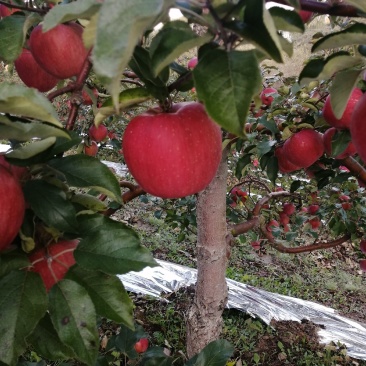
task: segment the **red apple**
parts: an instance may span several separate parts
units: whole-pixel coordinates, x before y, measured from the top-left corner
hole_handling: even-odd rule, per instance
[[[51,244],[46,247],[43,247],[34,252],[29,255],[29,259],[32,265],[31,270],[40,274],[40,275],[48,292],[53,285],[63,279],[71,266],[75,264],[73,253],[79,242],[79,240],[66,240]]]
[[[19,78],[23,81],[26,86],[37,89],[41,92],[46,92],[50,90],[56,86],[59,80],[44,70],[35,60],[31,52],[24,48],[21,54],[14,63],[16,71],[17,71]]]
[[[312,215],[316,213],[316,211],[317,213],[319,209],[319,205],[313,204],[314,205],[310,205],[308,208],[308,213]]]
[[[300,169],[302,169],[297,166],[291,163],[286,156],[284,151],[283,146],[279,146],[275,148],[275,155],[277,158],[279,171],[282,173],[289,173]]]
[[[366,272],[366,259],[362,259],[359,261],[360,267],[360,269],[365,272]]]
[[[257,251],[258,250],[260,250],[261,244],[260,246],[260,241],[252,241],[251,244],[252,248]]]
[[[317,217],[315,217],[307,221],[310,223],[310,224],[313,230],[315,230],[319,228],[321,224],[321,222],[319,218]]]
[[[0,205],[1,209],[0,222],[0,251],[1,251],[9,247],[18,233],[23,221],[25,209],[25,202],[23,192],[20,184],[17,178],[6,168],[0,164]]]
[[[84,146],[84,154],[95,157],[97,155],[99,148],[96,142],[95,141],[91,141],[90,145],[86,144]]]
[[[307,23],[311,18],[313,14],[312,12],[304,10],[300,10],[299,13],[300,16],[303,22],[303,23]]]
[[[14,165],[11,164],[7,161],[6,160],[4,155],[0,154],[0,166],[3,166],[9,170],[17,179],[20,183],[22,183],[26,181],[29,175],[29,171],[28,168]]]
[[[267,231],[272,232],[273,228],[278,227],[280,226],[277,220],[271,219],[273,220],[270,220],[266,227]]]
[[[291,164],[302,168],[306,168],[314,163],[323,155],[324,149],[322,136],[323,135],[312,129],[305,129],[296,133],[286,140],[285,144],[283,146],[283,152]]]
[[[198,58],[196,57],[194,57],[190,59],[187,65],[188,68],[190,69],[194,69],[196,66],[198,62]]]
[[[350,129],[352,141],[356,149],[358,154],[364,163],[366,160],[366,143],[365,145],[366,137],[366,94],[363,94],[359,101],[355,107],[351,118]]]
[[[331,128],[330,128],[324,133],[323,138],[325,152],[326,152],[328,156],[332,156],[332,141],[333,137],[337,130],[337,129],[333,127]],[[351,141],[343,152],[334,157],[336,159],[343,159],[349,156],[352,156],[356,154],[356,149],[354,145]]]
[[[288,215],[282,211],[282,212],[279,213],[280,221],[281,225],[287,225],[290,221],[290,219]]]
[[[351,209],[352,207],[352,203],[348,202],[342,202],[342,205],[341,203],[342,208],[346,211]]]
[[[0,5],[0,18],[3,18],[9,16],[15,12],[20,10],[18,9],[12,8],[5,6],[7,5],[1,4]],[[9,3],[12,4],[12,2]]]
[[[260,97],[263,105],[270,106],[272,103],[274,99],[273,94],[277,94],[278,93],[277,89],[273,88],[266,88],[261,92]]]
[[[174,104],[169,112],[164,112],[159,107],[146,112],[132,119],[128,125],[123,136],[122,147],[126,164],[132,175],[143,189],[148,193],[163,198],[179,198],[196,193],[204,189],[211,181],[215,175],[221,159],[221,128],[209,118],[202,103],[193,102]]]
[[[92,105],[93,103],[93,101],[91,97],[88,92],[84,89],[82,91],[83,104],[86,105]],[[91,91],[95,98],[96,100],[98,97],[98,90],[95,88],[94,87]]]
[[[362,253],[366,254],[366,240],[362,240],[360,243],[360,249]]]
[[[345,194],[339,196],[339,198],[340,201],[349,201],[350,199],[351,198],[347,195],[343,195]]]
[[[285,214],[290,216],[291,215],[295,212],[295,205],[292,203],[284,203],[283,206],[283,211]]]
[[[134,348],[137,353],[144,353],[148,348],[148,339],[146,338],[142,338],[137,342],[135,343]]]
[[[79,74],[88,54],[88,50],[84,46],[82,38],[82,34],[83,28],[79,25],[75,23],[70,23],[66,24],[60,24],[46,32],[43,32],[41,24],[35,27],[30,36],[29,43],[31,51],[35,59],[47,72],[60,79],[66,79]]]
[[[242,201],[244,204],[248,198],[248,193],[244,191],[243,191],[238,187],[234,187],[231,191],[230,193],[231,197],[234,202]]]
[[[97,127],[94,124],[90,127],[89,131],[89,135],[91,139],[97,142],[100,142],[104,140],[108,135],[108,131],[105,125],[103,124],[102,124]]]
[[[340,119],[337,119],[333,112],[330,101],[331,99],[331,95],[327,96],[323,109],[323,116],[326,122],[331,126],[336,128],[343,129],[350,128],[352,116],[354,110],[356,105],[361,98],[363,94],[361,90],[355,87],[352,92],[347,103],[346,108],[343,114]]]

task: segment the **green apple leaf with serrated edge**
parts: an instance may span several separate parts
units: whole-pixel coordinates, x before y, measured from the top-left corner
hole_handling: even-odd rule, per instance
[[[123,110],[132,106],[146,101],[153,98],[150,92],[146,89],[141,87],[129,89],[122,91],[119,95],[119,111]],[[98,109],[98,111],[95,116],[94,123],[97,126],[101,124],[103,120],[112,115],[116,114],[116,109],[114,108],[112,98],[109,98],[104,102],[102,107]]]
[[[118,97],[120,89],[120,78],[132,55],[135,47],[144,32],[148,29],[156,25],[162,15],[167,14],[168,10],[174,5],[174,0],[136,0],[131,2],[116,0],[105,0],[101,7],[98,19],[98,25],[95,44],[92,56],[94,69],[97,74],[110,91],[116,109],[118,105]]]
[[[228,360],[232,355],[234,351],[233,345],[226,340],[222,339],[218,339],[209,343],[200,353],[196,355],[187,362],[184,366],[193,366],[197,365],[212,366],[225,366]]]
[[[333,112],[335,116],[339,119],[343,114],[347,105],[348,99],[356,85],[360,74],[363,70],[348,70],[341,72],[337,73],[330,88],[330,101]]]
[[[19,141],[27,141],[33,138],[39,138],[44,139],[53,136],[62,137],[70,139],[69,134],[64,130],[47,124],[36,122],[29,122],[25,123],[18,121],[11,121],[4,116],[0,116],[0,134],[1,138],[6,139],[11,139]]]
[[[312,48],[312,52],[315,52],[326,49],[337,48],[348,46],[356,44],[366,44],[366,24],[357,23],[357,24],[352,25],[346,29],[341,31],[332,33],[322,38],[314,44]]]
[[[59,120],[56,112],[53,106],[42,93],[39,92],[35,89],[26,87],[21,85],[5,83],[0,83],[0,112],[32,118],[51,123],[56,126],[62,128],[63,126]]]
[[[198,99],[202,101],[205,105],[206,110],[211,118],[228,131],[240,136],[245,136],[244,127],[252,98],[257,93],[259,93],[261,86],[261,75],[257,59],[253,50],[249,51],[233,51],[227,52],[217,49],[210,49],[201,56],[199,62],[193,72]]]
[[[355,67],[363,65],[363,58],[358,56],[351,56],[348,52],[340,51],[330,56],[324,60],[320,59],[310,60],[305,66],[301,72],[299,78],[299,82],[303,85],[308,83],[313,80],[326,80],[330,78],[338,72],[349,69]]]
[[[62,342],[72,349],[78,360],[88,365],[94,365],[98,355],[99,341],[97,329],[95,308],[93,303],[85,288],[73,281],[64,279],[53,286],[49,293],[49,311],[52,322],[58,336]]]
[[[79,1],[61,5],[62,6],[55,6],[48,12],[44,18],[43,27],[44,30],[47,31],[59,24],[62,23],[77,19],[89,19],[98,11],[102,4],[99,0],[82,0],[84,1]]]
[[[363,12],[364,13],[366,13],[366,2],[363,0],[347,0],[347,4],[352,5]]]
[[[134,325],[133,314],[133,304],[126,291],[121,281],[117,276],[113,276],[97,271],[89,271],[76,265],[69,270],[65,278],[70,279],[80,284],[86,289],[94,304],[97,314],[118,323],[122,323],[132,329]]]
[[[47,296],[45,288],[39,275],[33,272],[16,270],[10,272],[0,279],[0,362],[9,365],[15,365],[19,356],[25,351],[27,344],[25,339],[35,328],[40,319],[43,317],[47,309]]]
[[[44,317],[40,321],[35,329],[32,333],[27,339],[27,343],[31,344],[33,350],[40,356],[53,361],[66,360],[76,358],[76,356],[73,350],[62,342],[59,337],[51,321],[49,313],[46,313]]]
[[[273,19],[276,29],[284,31],[293,32],[300,32],[300,33],[304,32],[305,28],[301,18],[297,12],[292,10],[285,9],[278,6],[269,8],[269,12]]]
[[[122,223],[113,220],[102,215],[95,214],[93,215],[78,215],[79,229],[81,233],[82,239],[74,252],[74,256],[78,264],[83,267],[88,269],[101,271],[108,274],[123,274],[132,271],[139,271],[147,266],[155,266],[157,265],[149,251],[140,244],[140,240],[136,232]]]
[[[54,185],[42,180],[35,180],[27,181],[24,187],[24,192],[26,200],[30,205],[35,214],[50,227],[54,227],[61,231],[70,232],[77,232],[76,210],[70,201],[66,199],[66,196],[64,191]]]
[[[61,158],[52,159],[47,164],[64,175],[69,185],[76,187],[87,187],[94,188],[99,191],[104,193],[118,202],[122,204],[121,197],[121,190],[117,179],[107,166],[99,161],[99,160],[87,155],[79,154],[75,155],[71,155]]]
[[[22,146],[16,148],[7,153],[8,158],[21,159],[28,159],[33,157],[45,151],[54,145],[56,141],[56,137],[48,137],[48,138],[38,141],[34,141],[29,144]]]
[[[5,17],[0,21],[0,60],[7,62],[13,62],[20,55],[25,36],[23,31],[24,25],[26,18],[20,15],[15,15],[11,16]]]
[[[185,52],[186,52],[195,47],[199,47],[212,39],[212,35],[207,34],[200,37],[193,31],[188,23],[182,21],[168,22],[152,40],[149,50],[154,74],[156,76],[167,66]]]

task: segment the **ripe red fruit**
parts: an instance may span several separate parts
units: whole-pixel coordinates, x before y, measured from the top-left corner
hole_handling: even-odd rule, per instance
[[[308,208],[308,213],[312,215],[316,213],[316,211],[317,213],[319,209],[319,205],[313,204],[314,205],[310,205]]]
[[[266,227],[267,231],[272,232],[273,228],[278,227],[280,226],[278,222],[278,221],[271,219],[273,220],[270,220]]]
[[[91,139],[97,142],[100,142],[104,140],[108,135],[108,131],[105,125],[102,124],[97,127],[94,124],[90,127],[89,131],[89,135]]]
[[[282,173],[289,173],[300,169],[302,169],[297,166],[291,163],[288,159],[284,151],[283,146],[279,146],[275,148],[275,155],[277,158],[279,171]]]
[[[277,89],[273,88],[266,88],[264,89],[263,89],[260,95],[261,100],[263,105],[269,106],[271,105],[274,99],[273,94],[277,94],[278,93]]]
[[[366,240],[362,240],[360,243],[360,249],[362,253],[366,254]]]
[[[15,176],[20,183],[24,182],[28,178],[29,172],[27,168],[13,165],[6,161],[5,156],[0,154],[0,166],[2,166],[6,168],[10,171],[13,176]]]
[[[25,210],[25,202],[23,192],[20,184],[18,180],[8,169],[1,165],[0,166],[0,205],[1,209],[0,222],[0,251],[7,248],[12,242],[16,236],[22,224]]]
[[[0,4],[0,18],[3,18],[9,16],[15,12],[20,10],[19,9],[11,8],[7,7],[6,5]],[[11,1],[10,4],[12,3]]]
[[[283,211],[285,214],[290,216],[291,215],[295,212],[295,205],[291,203],[284,203],[283,206]]]
[[[347,195],[343,195],[345,194],[339,196],[339,198],[340,201],[349,201],[350,199],[351,198]]]
[[[137,342],[135,343],[134,348],[137,353],[144,353],[148,348],[148,339],[146,338],[142,338]]]
[[[85,89],[83,89],[82,92],[83,104],[86,105],[92,105],[93,103],[93,101],[91,97]],[[95,88],[93,88],[91,92],[92,92],[96,99],[98,96],[98,90]]]
[[[260,250],[261,244],[260,246],[260,241],[253,241],[252,240],[251,245],[254,250]]]
[[[206,113],[203,104],[195,102],[174,104],[169,112],[164,112],[157,108],[148,111],[132,119],[128,125],[123,136],[122,147],[126,164],[132,175],[143,189],[148,193],[163,198],[179,198],[196,193],[204,189],[214,177],[221,159],[221,128],[211,120]]]
[[[188,68],[190,69],[194,69],[196,66],[198,62],[198,58],[196,57],[194,57],[190,59],[187,65]]]
[[[84,145],[84,153],[87,155],[95,157],[97,154],[99,149],[97,143],[95,141],[91,141],[90,145]]]
[[[321,224],[321,222],[319,218],[317,217],[315,217],[307,221],[310,223],[310,224],[313,230],[315,230],[319,228]]]
[[[326,152],[328,156],[332,156],[332,141],[333,137],[337,130],[337,129],[333,127],[331,128],[330,128],[324,133],[323,138],[325,152]],[[354,145],[351,141],[343,152],[334,157],[336,159],[343,159],[349,156],[354,156],[352,155],[356,154],[356,149]]]
[[[333,127],[341,129],[350,128],[352,116],[354,110],[356,105],[361,98],[363,94],[361,90],[355,87],[352,92],[346,106],[346,108],[341,118],[337,119],[333,112],[330,101],[331,97],[330,95],[327,96],[323,109],[323,116],[326,122]]]
[[[73,253],[79,242],[79,240],[72,240],[68,241],[64,240],[44,247],[29,255],[29,259],[32,265],[31,270],[40,274],[40,275],[48,292],[53,285],[63,279],[71,266],[75,264]]]
[[[244,191],[243,191],[238,187],[234,187],[231,191],[231,197],[234,202],[242,201],[244,204],[248,198],[248,193]]]
[[[282,211],[282,212],[279,213],[280,221],[281,225],[287,225],[290,221],[290,219],[288,215]]]
[[[306,168],[314,163],[323,155],[324,149],[322,136],[323,135],[312,129],[305,129],[298,132],[293,135],[287,140],[283,146],[283,152],[284,154],[292,164],[302,168]]]
[[[35,60],[31,52],[24,48],[21,54],[14,63],[16,71],[17,71],[19,78],[23,81],[26,86],[37,89],[41,92],[46,92],[50,90],[56,86],[59,80],[44,70]]]
[[[365,145],[366,137],[366,94],[363,94],[359,101],[355,107],[351,118],[350,129],[352,141],[356,149],[358,154],[363,161],[366,162],[366,143]]]
[[[349,202],[343,202],[341,205],[344,210],[346,211],[351,209],[352,208],[352,204]]]
[[[303,23],[307,23],[309,21],[313,14],[312,12],[304,10],[300,10],[299,13],[300,16],[303,22]]]
[[[365,272],[366,272],[366,259],[362,259],[359,261],[360,267],[360,269]]]
[[[86,58],[88,54],[88,50],[84,46],[82,38],[82,34],[83,28],[74,22],[67,24],[60,24],[48,31],[43,33],[41,24],[35,27],[30,36],[29,43],[31,51],[36,61],[50,74],[60,79],[66,79],[79,74]]]

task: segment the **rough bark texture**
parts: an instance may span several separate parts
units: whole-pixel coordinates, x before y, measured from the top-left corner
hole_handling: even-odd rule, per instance
[[[207,188],[198,195],[197,208],[197,223],[198,229],[197,258],[198,276],[194,301],[188,313],[187,320],[187,349],[188,357],[192,357],[200,351],[209,343],[214,340],[218,339],[222,330],[222,313],[227,302],[227,286],[225,277],[228,259],[228,247],[226,243],[226,189],[227,167],[226,156],[223,157],[216,176]]]

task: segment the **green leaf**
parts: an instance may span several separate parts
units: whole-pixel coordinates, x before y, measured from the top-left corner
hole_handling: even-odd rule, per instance
[[[223,339],[219,339],[210,343],[198,354],[189,360],[184,366],[196,366],[200,365],[205,366],[225,366],[228,360],[234,352],[234,348],[228,341]]]
[[[54,27],[58,24],[67,22],[72,20],[79,19],[88,19],[94,15],[98,11],[101,6],[101,2],[98,0],[84,0],[66,4],[62,4],[62,6],[55,6],[48,12],[44,18],[43,27],[44,31],[48,31]]]
[[[285,9],[282,7],[274,6],[269,9],[269,13],[270,13],[273,19],[275,25],[277,29],[290,32],[304,32],[305,28],[301,18],[297,12],[292,10]]]
[[[198,47],[209,41],[213,37],[209,34],[206,34],[200,37],[193,31],[188,23],[182,21],[168,22],[152,40],[149,50],[154,74],[156,76],[167,66],[185,52],[186,52],[195,47]]]
[[[123,223],[115,221],[102,215],[81,215],[78,217],[79,221],[79,227],[83,238],[74,252],[75,261],[85,268],[93,270],[99,270],[108,274],[123,274],[132,271],[139,271],[147,266],[156,266],[156,263],[148,250],[140,245],[140,240],[137,234]]]
[[[70,279],[80,284],[86,289],[94,304],[97,314],[106,318],[125,325],[133,330],[134,325],[133,316],[133,304],[126,291],[121,281],[118,277],[105,274],[98,271],[89,271],[79,267],[80,266],[73,266],[67,273],[66,279]]]
[[[173,359],[173,358],[167,355],[166,354],[163,347],[149,347],[147,351],[143,354],[142,364],[145,366],[170,366],[174,364]]]
[[[40,356],[53,361],[66,360],[77,357],[71,348],[64,344],[60,339],[52,323],[48,312],[44,317],[42,318],[33,332],[27,339],[27,342],[31,344],[36,353]]]
[[[257,145],[257,150],[259,157],[260,157],[268,153],[276,143],[276,141],[270,140],[266,140],[259,142]]]
[[[235,171],[235,175],[239,180],[243,175],[243,173],[242,172],[245,166],[251,163],[251,154],[245,154],[244,156],[240,157],[236,165]]]
[[[25,21],[25,17],[21,15],[15,15],[11,16],[5,17],[0,21],[0,60],[7,62],[12,62],[17,59],[21,52],[22,46],[25,38],[25,34],[23,30],[24,25]]]
[[[133,349],[136,342],[142,338],[148,338],[144,330],[140,325],[136,325],[136,328],[134,329],[127,328],[126,326],[122,326],[119,333],[116,337],[114,341],[115,346],[118,351],[122,353],[127,355],[127,357],[132,358],[137,358],[138,356],[137,352]]]
[[[48,137],[48,138],[41,140],[37,141],[33,141],[29,144],[18,146],[13,150],[9,152],[7,152],[7,156],[10,158],[19,159],[29,159],[35,156],[44,152],[54,145],[56,141],[56,137]]]
[[[281,52],[282,48],[281,45],[274,22],[270,14],[265,5],[265,1],[261,0],[247,0],[244,12],[244,18],[243,22],[235,21],[230,22],[224,25],[238,34],[246,40],[255,45],[259,50],[275,60],[277,62],[283,62]]]
[[[36,215],[49,226],[57,228],[61,231],[71,232],[77,232],[76,212],[71,202],[66,199],[65,192],[53,185],[42,180],[31,180],[26,182],[24,188],[24,192],[26,200],[31,206]]]
[[[69,134],[64,130],[44,123],[34,122],[29,122],[25,123],[20,121],[11,121],[4,116],[0,116],[0,134],[1,138],[6,139],[11,139],[19,141],[27,141],[33,138],[38,138],[42,139],[54,136],[62,137],[70,139]]]
[[[32,88],[28,88],[22,85],[11,84],[7,83],[0,83],[0,112],[23,116],[49,122],[58,127],[63,128],[62,124],[58,120],[57,114],[52,105],[43,94]]]
[[[135,88],[124,90],[119,94],[118,109],[120,111],[146,101],[154,97],[149,92],[146,88],[138,87]],[[103,104],[103,105],[98,111],[96,115],[95,114],[94,124],[98,126],[103,122],[103,120],[112,115],[116,114],[116,109],[114,108],[112,98],[108,98]]]
[[[261,75],[257,59],[254,51],[233,51],[227,52],[217,49],[211,49],[203,53],[199,62],[193,72],[198,99],[204,102],[206,110],[212,119],[214,120],[228,131],[240,136],[245,136],[244,128],[251,101],[254,95],[258,93],[261,87]]]
[[[36,326],[38,322],[44,315],[47,309],[47,297],[45,288],[39,275],[29,271],[12,271],[0,279],[0,362],[10,365],[15,365],[18,357],[26,349],[27,345],[25,339],[33,330]]]
[[[366,44],[366,24],[357,23],[352,25],[346,29],[338,32],[334,32],[322,38],[314,44],[312,48],[312,52],[315,52],[326,49],[337,48],[348,46],[356,44]]]
[[[98,75],[111,93],[115,106],[117,107],[120,88],[120,78],[131,57],[136,46],[145,30],[153,27],[159,21],[159,17],[167,14],[169,8],[174,5],[174,0],[137,0],[133,1],[105,0],[102,4],[98,20],[98,24],[95,44],[92,57],[94,70]]]
[[[274,135],[279,132],[279,131],[278,127],[276,123],[273,119],[268,120],[264,117],[259,120],[259,123],[263,125],[267,129]]]
[[[108,207],[105,202],[100,201],[98,198],[89,194],[78,194],[78,193],[73,195],[70,199],[72,203],[82,206],[87,209],[90,210],[95,211],[93,212],[105,211]]]
[[[9,251],[2,251],[0,254],[0,277],[1,277],[13,270],[26,267],[29,265],[29,261],[27,257],[23,251],[13,250]]]
[[[332,156],[336,156],[344,152],[345,150],[348,146],[351,141],[351,137],[350,132],[349,130],[337,130],[335,134],[333,135],[331,143],[332,155]]]
[[[271,156],[268,161],[267,163],[266,170],[268,178],[270,179],[274,185],[277,178],[279,169],[278,166],[278,162],[277,157],[273,156]]]
[[[87,292],[87,290],[74,281],[64,279],[53,286],[49,294],[49,311],[52,322],[57,333],[61,341],[73,350],[78,360],[89,365],[94,365],[98,355],[99,342],[97,329],[95,308],[92,301]]]
[[[360,74],[363,70],[348,70],[337,73],[330,88],[330,100],[332,109],[335,116],[339,119],[343,114],[347,105],[348,99],[357,83]]]
[[[61,158],[54,159],[49,162],[49,165],[63,174],[69,185],[76,187],[90,187],[106,194],[111,197],[116,201],[122,203],[121,198],[121,190],[117,179],[107,166],[99,161],[99,160],[89,156],[81,154],[71,155]]]

